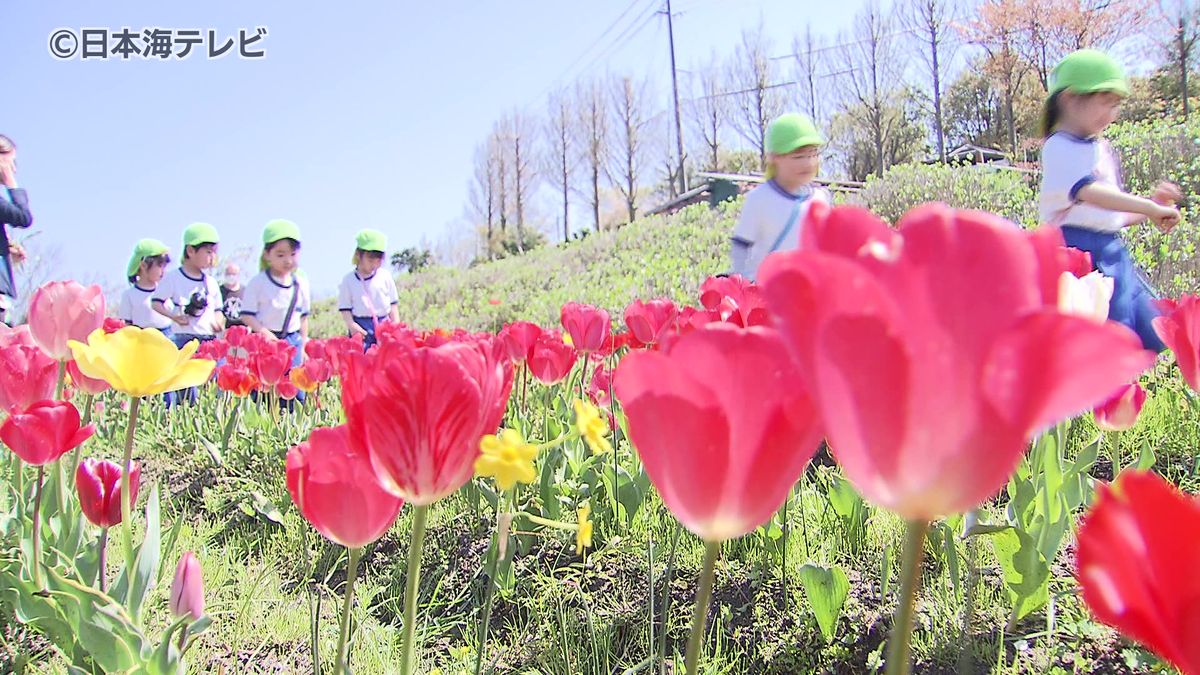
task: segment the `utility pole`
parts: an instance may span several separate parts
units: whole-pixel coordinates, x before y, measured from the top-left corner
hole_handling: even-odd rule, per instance
[[[675,51],[673,36],[673,18],[671,10],[671,0],[665,0],[671,65],[671,72],[674,106],[678,163],[677,169],[681,195],[688,190],[687,181],[684,169],[684,155],[682,133],[681,114],[679,100]]]

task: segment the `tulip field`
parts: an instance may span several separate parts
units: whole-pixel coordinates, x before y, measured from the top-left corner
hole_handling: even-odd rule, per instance
[[[310,339],[296,368],[288,343],[233,327],[217,340],[178,348],[161,333],[109,320],[99,288],[54,281],[33,292],[28,325],[0,330],[0,502],[0,598],[4,673],[258,673],[1200,673],[1200,508],[1195,501],[1200,437],[1200,298],[1163,299],[1155,327],[1170,351],[1150,353],[1130,329],[1106,320],[1111,288],[1053,227],[1024,230],[992,215],[927,204],[910,211],[893,227],[859,207],[814,205],[803,229],[803,247],[767,258],[756,285],[739,277],[710,276],[685,291],[644,296],[626,279],[619,307],[584,298],[551,299],[555,315],[500,316],[506,299],[481,300],[478,318],[440,327],[380,324],[377,347],[340,335]],[[667,258],[641,263],[647,274],[688,275],[697,265]],[[166,404],[164,394],[197,386],[197,401]]]

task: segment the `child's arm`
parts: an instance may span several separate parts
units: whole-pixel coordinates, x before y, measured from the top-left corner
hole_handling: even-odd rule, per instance
[[[300,332],[301,336],[304,341],[308,341],[309,331],[309,314],[304,314],[301,319]]]
[[[1159,204],[1149,199],[1127,194],[1114,187],[1097,183],[1091,183],[1078,190],[1077,197],[1081,201],[1107,210],[1139,215],[1150,220],[1166,232],[1179,222],[1179,213],[1175,208]]]
[[[366,336],[367,332],[360,326],[354,322],[351,310],[341,310],[340,313],[347,329],[351,335],[361,334]]]
[[[243,321],[248,328],[253,331],[269,337],[272,339],[278,339],[271,330],[267,329],[263,323],[257,319],[256,315],[247,315],[244,311],[242,317]]]
[[[177,315],[167,309],[165,303],[162,299],[152,299],[151,304],[151,308],[156,312],[168,318],[175,323],[182,326],[188,325],[189,319],[187,315],[181,312]]]
[[[391,322],[395,323],[399,323],[399,316],[398,307],[396,304],[392,304],[389,311],[388,317]]]

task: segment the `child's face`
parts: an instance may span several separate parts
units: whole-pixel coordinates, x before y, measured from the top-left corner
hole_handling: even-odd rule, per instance
[[[138,280],[145,285],[157,285],[164,275],[166,268],[166,263],[160,260],[148,263],[142,262]]]
[[[816,176],[820,166],[820,146],[804,146],[786,154],[771,156],[776,168],[776,178],[781,182],[791,185],[801,185],[809,182]]]
[[[1123,99],[1120,95],[1112,92],[1101,92],[1088,95],[1069,95],[1064,99],[1066,118],[1088,136],[1097,135],[1116,120],[1120,112]]]
[[[217,244],[202,244],[198,246],[190,247],[192,252],[188,258],[188,261],[199,269],[210,269],[216,265],[217,259]]]
[[[278,276],[284,276],[291,273],[296,267],[298,262],[298,250],[290,241],[280,241],[274,243],[264,254],[264,258],[271,272]]]
[[[383,253],[375,251],[365,251],[360,253],[357,269],[360,274],[365,276],[375,273],[381,266],[383,258]]]

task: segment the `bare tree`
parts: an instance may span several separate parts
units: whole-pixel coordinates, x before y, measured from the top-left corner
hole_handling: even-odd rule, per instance
[[[600,179],[609,155],[608,140],[609,136],[606,103],[603,87],[595,80],[577,85],[576,94],[576,109],[578,117],[578,125],[575,130],[575,143],[585,168],[586,184],[581,192],[585,194],[592,209],[594,229],[599,232],[601,227],[600,210],[601,202]]]
[[[737,47],[729,67],[729,93],[734,102],[733,126],[736,131],[759,152],[761,168],[766,166],[766,153],[765,144],[766,130],[771,121],[784,111],[786,95],[782,88],[791,84],[779,82],[776,64],[769,57],[770,44],[760,24],[754,31],[743,31],[741,43]]]
[[[945,127],[942,101],[944,82],[948,75],[958,46],[957,34],[952,28],[958,20],[958,6],[954,0],[907,0],[900,13],[901,25],[910,33],[916,53],[925,66],[930,78],[934,128],[939,158],[944,162],[946,157],[945,136]]]
[[[707,65],[701,66],[697,72],[697,79],[693,88],[694,97],[686,108],[691,123],[703,143],[706,168],[712,171],[719,171],[719,151],[721,147],[723,133],[729,114],[729,99],[723,90],[719,61],[714,53]]]
[[[496,171],[497,207],[498,222],[502,236],[506,236],[509,210],[509,176],[511,164],[507,140],[510,121],[506,116],[494,125],[489,142],[489,147],[494,159]],[[489,249],[492,244],[489,239]]]
[[[870,131],[871,142],[875,150],[875,169],[880,176],[887,168],[886,147],[893,129],[900,123],[895,107],[888,104],[901,84],[901,70],[896,47],[897,36],[894,18],[884,13],[877,0],[868,0],[855,19],[852,35],[843,41],[842,58],[849,69],[842,81],[851,104],[846,108]]]
[[[498,196],[497,183],[497,160],[490,137],[488,141],[476,147],[474,158],[474,172],[469,188],[469,205],[471,218],[477,223],[482,222],[486,227],[487,242],[491,243],[494,233],[494,228],[496,221]]]
[[[1170,58],[1173,65],[1178,71],[1183,116],[1186,120],[1190,113],[1189,88],[1188,77],[1200,33],[1200,5],[1194,0],[1159,0],[1159,24],[1169,32],[1169,41],[1164,41],[1162,46]]]
[[[569,241],[570,236],[569,219],[569,197],[576,164],[573,160],[575,147],[572,137],[571,128],[574,113],[566,92],[560,92],[551,98],[549,103],[545,133],[547,141],[545,158],[546,174],[553,177],[556,187],[562,198],[561,222],[563,241]]]
[[[976,17],[964,25],[963,30],[967,39],[983,48],[988,57],[984,62],[984,70],[1003,94],[1010,149],[1015,155],[1017,148],[1015,98],[1030,67],[1017,51],[1020,41],[1020,14],[1018,3],[1023,0],[986,0],[977,8]]]
[[[822,79],[827,75],[820,71],[826,67],[825,49],[822,45],[819,36],[814,36],[811,24],[806,24],[804,34],[793,39],[793,55],[795,59],[796,81],[799,86],[799,97],[801,105],[815,123],[820,124],[822,119],[821,101]]]
[[[650,122],[647,113],[647,82],[635,83],[631,77],[626,76],[612,81],[610,85],[610,98],[612,109],[613,149],[605,166],[606,175],[624,200],[629,222],[635,220],[641,178],[644,168],[647,143],[647,128]]]
[[[526,208],[535,185],[537,176],[534,165],[535,152],[531,146],[534,138],[532,129],[536,126],[517,110],[509,119],[508,131],[512,154],[513,191],[517,232],[517,247],[519,252],[524,252],[525,245]]]

